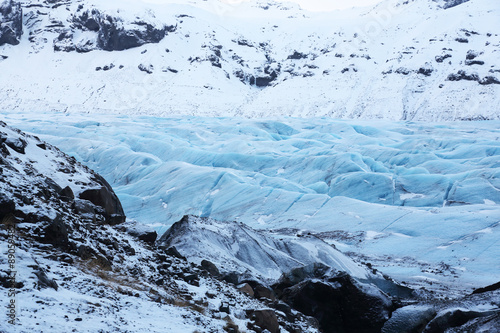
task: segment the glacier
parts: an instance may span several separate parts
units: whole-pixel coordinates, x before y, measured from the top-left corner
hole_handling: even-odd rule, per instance
[[[444,282],[465,289],[497,282],[500,264],[500,121],[449,123],[349,121],[324,118],[310,119],[285,118],[254,120],[234,118],[177,117],[165,118],[149,116],[56,113],[33,113],[3,112],[4,120],[16,127],[39,136],[100,173],[110,182],[122,202],[128,217],[154,227],[161,234],[187,214],[227,221],[242,222],[253,228],[296,234],[311,232],[362,261],[368,261],[385,273],[409,283]]]

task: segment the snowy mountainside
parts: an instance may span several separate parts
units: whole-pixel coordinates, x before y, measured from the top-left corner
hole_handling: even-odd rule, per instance
[[[237,5],[214,1],[165,1],[158,3],[135,1],[57,1],[23,0],[23,31],[19,45],[0,45],[1,61],[0,109],[13,110],[42,110],[133,113],[163,115],[184,115],[267,117],[282,115],[303,117],[316,116],[347,118],[406,120],[459,120],[499,118],[499,28],[500,4],[486,0],[456,1],[411,1],[385,0],[373,7],[315,13],[300,9],[298,5],[269,2],[247,2]]]
[[[153,245],[157,234],[134,221],[124,223],[120,220],[108,218],[107,209],[115,197],[113,192],[102,178],[53,146],[12,128],[0,122],[0,250],[2,254],[0,261],[0,291],[3,309],[0,313],[0,332],[17,332],[22,333],[48,331],[69,332],[177,332],[241,332],[252,327],[272,329],[272,332],[318,332],[315,321],[287,307],[284,313],[282,301],[263,302],[238,290],[232,285],[217,279],[198,266],[171,255]],[[97,188],[108,188],[106,193],[100,192],[89,198],[84,194]],[[14,314],[5,307],[13,302],[15,306]],[[281,312],[272,310],[281,304]]]
[[[196,117],[166,118],[69,114],[65,113],[23,114],[5,113],[9,122],[31,133],[36,133],[100,172],[110,180],[123,203],[128,216],[155,227],[160,234],[187,214],[227,221],[238,221],[257,229],[271,229],[288,236],[311,232],[360,260],[371,263],[382,272],[414,286],[450,289],[459,293],[496,282],[498,278],[500,199],[498,180],[499,140],[498,122],[445,123],[439,124],[335,121],[326,119],[247,120],[231,118],[204,118]]]

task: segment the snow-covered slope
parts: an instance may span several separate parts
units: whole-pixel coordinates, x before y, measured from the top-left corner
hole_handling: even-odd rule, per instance
[[[0,45],[0,110],[44,110],[133,113],[163,115],[177,114],[256,117],[281,115],[403,120],[499,119],[500,73],[499,54],[500,2],[486,0],[473,0],[450,7],[451,1],[420,1],[384,0],[375,6],[320,13],[307,12],[294,4],[255,1],[232,4],[215,0],[186,2],[180,1],[59,1],[23,0],[23,34],[18,45]]]
[[[429,124],[423,123],[352,122],[317,119],[246,120],[229,118],[169,118],[83,115],[58,113],[21,115],[14,112],[4,116],[11,122],[27,131],[37,133],[100,172],[110,180],[123,203],[128,216],[154,226],[161,233],[187,214],[209,217],[224,221],[238,221],[258,229],[281,229],[280,233],[293,234],[311,232],[335,244],[340,251],[350,252],[361,260],[371,262],[383,272],[403,281],[418,285],[440,282],[463,291],[497,282],[500,264],[498,236],[500,216],[499,167],[499,126],[497,121],[487,122]]]

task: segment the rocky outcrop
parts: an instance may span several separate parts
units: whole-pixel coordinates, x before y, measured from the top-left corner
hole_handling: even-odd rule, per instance
[[[318,320],[323,331],[329,333],[350,332],[371,333],[380,332],[385,322],[389,319],[394,307],[389,297],[374,286],[360,283],[347,274],[342,272],[325,280],[309,279],[283,290],[281,299],[297,310]]]
[[[15,1],[11,0],[0,0],[0,46],[6,44],[10,44],[15,45],[19,44],[22,33],[22,16],[23,16],[20,2]]]
[[[61,249],[77,253],[82,244],[81,233],[85,233],[87,228],[99,225],[115,225],[125,221],[125,214],[118,198],[104,178],[79,163],[73,158],[66,155],[54,147],[34,137],[12,128],[0,121],[0,220],[10,221],[16,224],[24,222],[23,226],[26,232],[42,243],[51,244]],[[89,257],[100,252],[94,249],[88,251]]]
[[[59,51],[67,51],[88,52],[96,49],[110,51],[120,51],[140,46],[149,43],[157,43],[163,39],[167,33],[175,31],[176,27],[172,26],[154,24],[142,19],[137,19],[130,22],[123,18],[110,15],[97,9],[93,8],[88,10],[80,11],[74,14],[71,20],[72,24],[70,30],[63,31],[54,41],[54,50]],[[92,37],[79,40],[74,39],[74,31],[79,31],[90,32]]]
[[[443,8],[445,9],[454,7],[466,2],[470,1],[468,0],[444,0],[444,3]]]

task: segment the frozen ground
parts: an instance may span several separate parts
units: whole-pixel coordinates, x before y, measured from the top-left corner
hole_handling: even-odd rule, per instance
[[[113,186],[123,204],[128,217],[154,226],[161,232],[187,214],[244,222],[253,228],[279,230],[283,233],[313,232],[333,243],[341,250],[373,264],[383,272],[414,285],[436,284],[467,292],[474,288],[498,282],[500,259],[499,227],[500,223],[500,125],[499,121],[457,123],[373,122],[283,118],[279,120],[248,120],[233,118],[209,118],[195,117],[169,118],[51,113],[23,114],[7,111],[2,117],[11,125],[38,135],[102,174]]]

